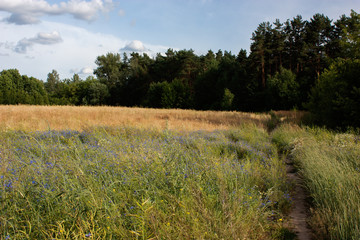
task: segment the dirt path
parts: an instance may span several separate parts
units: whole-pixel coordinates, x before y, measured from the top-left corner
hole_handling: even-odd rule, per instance
[[[303,181],[298,175],[291,159],[286,158],[286,165],[287,175],[288,181],[292,182],[296,185],[294,191],[292,194],[293,203],[293,207],[290,213],[290,223],[294,230],[297,236],[297,240],[312,240],[312,234],[311,230],[308,226],[306,220],[308,216],[308,207],[306,201],[307,196],[302,184],[303,184]]]

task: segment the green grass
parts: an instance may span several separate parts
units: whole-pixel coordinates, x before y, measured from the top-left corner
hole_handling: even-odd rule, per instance
[[[337,133],[323,129],[315,128],[302,129],[298,127],[293,127],[289,125],[283,125],[273,132],[273,141],[284,151],[288,151],[295,160],[305,181],[306,186],[312,198],[314,209],[312,213],[312,226],[317,232],[316,236],[320,239],[360,239],[360,145],[358,141],[358,136],[353,134]]]
[[[249,125],[236,130],[227,131],[182,133],[167,131],[153,131],[131,128],[99,128],[81,132],[73,131],[21,132],[12,131],[0,132],[0,239],[272,239],[281,239],[283,234],[288,232],[283,225],[284,214],[289,207],[290,201],[288,193],[289,187],[285,179],[285,168],[270,137],[264,129]]]

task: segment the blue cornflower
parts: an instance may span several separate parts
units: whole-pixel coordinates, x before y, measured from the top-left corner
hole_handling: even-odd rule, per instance
[[[91,237],[91,235],[93,234],[89,233],[84,236],[86,237]]]

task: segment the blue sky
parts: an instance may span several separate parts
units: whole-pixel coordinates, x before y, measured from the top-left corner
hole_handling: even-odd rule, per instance
[[[96,66],[95,61],[97,56],[111,52],[118,53],[135,51],[155,56],[157,52],[164,53],[169,47],[176,50],[192,48],[197,54],[205,54],[210,49],[215,52],[220,49],[230,51],[236,55],[241,48],[249,51],[251,34],[261,22],[268,21],[273,22],[278,18],[282,22],[299,15],[308,21],[315,13],[323,13],[331,19],[336,20],[343,14],[350,15],[351,8],[360,13],[360,0],[271,0],[129,0],[0,0],[0,69],[18,68],[21,74],[32,76],[45,81],[48,73],[54,69],[58,71],[61,79],[71,78],[74,73],[78,73],[82,78],[86,78]]]

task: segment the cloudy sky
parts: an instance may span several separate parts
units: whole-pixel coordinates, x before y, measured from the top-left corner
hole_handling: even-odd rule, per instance
[[[61,79],[72,77],[74,73],[79,73],[81,78],[86,78],[96,67],[95,61],[97,56],[110,52],[119,53],[136,51],[154,56],[158,53],[165,52],[168,48],[179,49],[192,49],[198,54],[204,54],[210,49],[216,52],[220,49],[230,51],[235,54],[242,48],[248,50],[251,42],[251,34],[261,22],[268,21],[273,22],[278,18],[283,22],[301,14],[307,21],[316,13],[323,13],[331,19],[336,20],[343,14],[350,15],[351,8],[360,13],[360,0],[354,0],[176,0],[0,0],[0,71],[4,69],[17,68],[21,74],[32,76],[45,81],[48,73],[54,69],[58,71]]]

